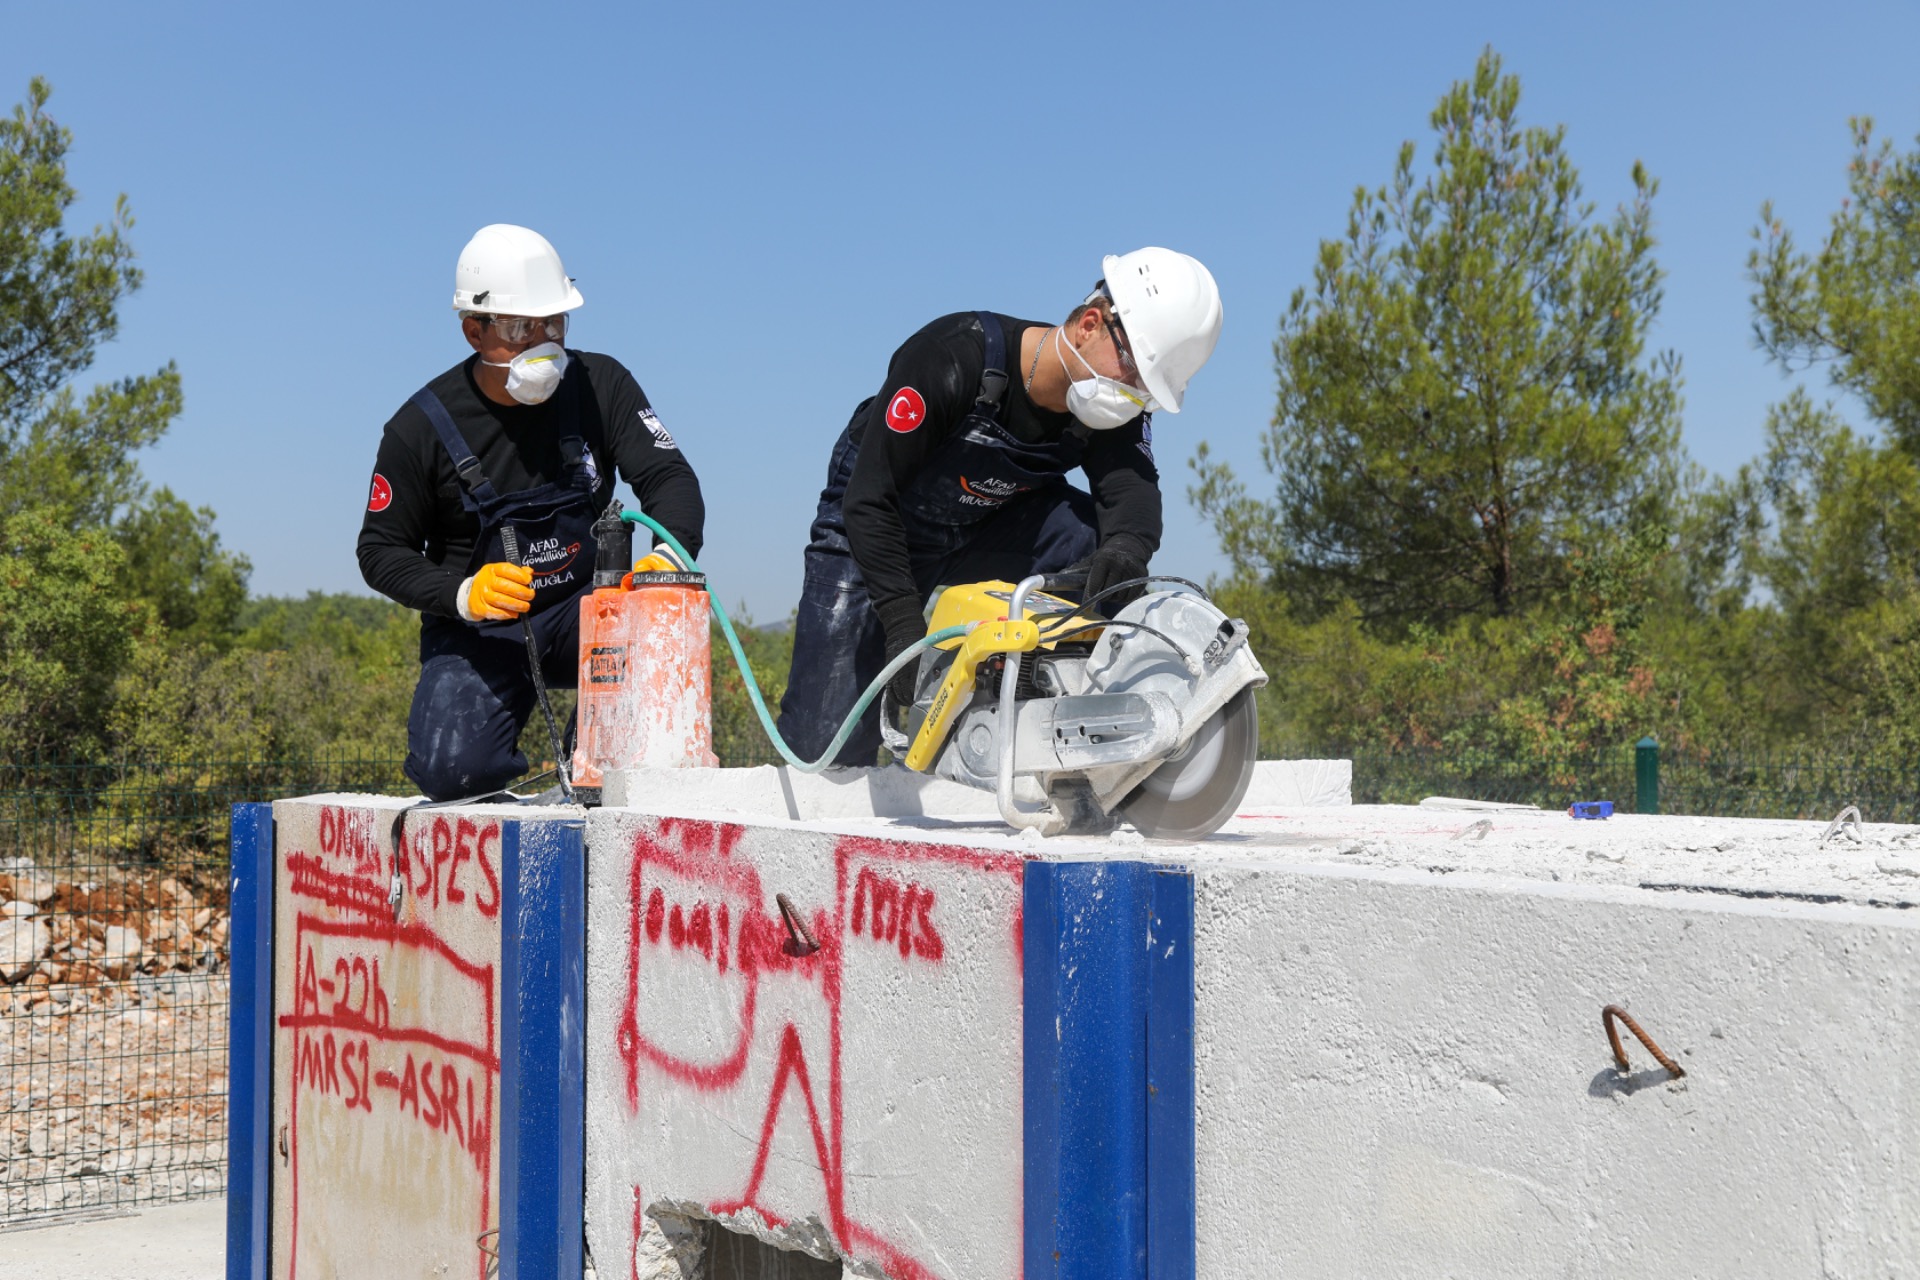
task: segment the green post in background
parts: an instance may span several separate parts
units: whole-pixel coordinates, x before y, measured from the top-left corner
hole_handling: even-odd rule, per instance
[[[1643,814],[1659,814],[1659,746],[1656,739],[1649,735],[1641,739],[1635,746],[1635,776],[1636,812]]]

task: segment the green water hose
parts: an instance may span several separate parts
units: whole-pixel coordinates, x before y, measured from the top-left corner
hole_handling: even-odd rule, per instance
[[[944,628],[927,635],[890,662],[865,689],[818,761],[805,762],[787,745],[778,732],[736,632],[716,593],[708,592],[711,610],[721,627],[743,679],[751,703],[771,743],[789,766],[801,772],[814,773],[825,770],[855,729],[862,715],[898,671],[917,659],[921,651],[942,642],[964,636],[972,629],[971,624]],[[693,572],[700,572],[695,560],[667,529],[641,512],[623,508],[621,519],[648,527]]]

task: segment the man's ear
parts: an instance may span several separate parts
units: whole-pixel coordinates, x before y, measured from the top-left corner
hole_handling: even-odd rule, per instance
[[[461,318],[461,326],[463,334],[473,349],[477,352],[481,349],[481,334],[485,323],[480,318],[470,316]]]
[[[1084,306],[1071,327],[1074,334],[1083,342],[1089,339],[1102,327],[1103,317],[1098,307],[1090,304]]]

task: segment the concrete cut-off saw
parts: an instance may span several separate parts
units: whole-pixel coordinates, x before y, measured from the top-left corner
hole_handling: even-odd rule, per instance
[[[881,718],[887,746],[909,769],[994,792],[1007,823],[1046,834],[1105,833],[1123,819],[1148,838],[1192,839],[1208,835],[1233,815],[1251,780],[1259,739],[1255,692],[1268,677],[1249,647],[1247,624],[1220,611],[1200,588],[1183,580],[1157,577],[1144,580],[1149,589],[1110,618],[1051,592],[1075,589],[1084,574],[945,587],[935,593],[927,609],[928,632],[969,625],[969,632],[924,650],[918,667],[915,699],[899,729],[889,697]]]

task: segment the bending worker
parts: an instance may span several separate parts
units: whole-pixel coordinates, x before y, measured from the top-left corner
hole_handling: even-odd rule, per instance
[[[1151,412],[1178,413],[1188,381],[1212,354],[1223,318],[1217,286],[1200,261],[1160,247],[1104,258],[1104,278],[1060,326],[985,312],[961,312],[932,321],[895,350],[880,394],[859,404],[835,445],[807,550],[791,672],[778,727],[801,757],[818,759],[866,686],[889,661],[925,635],[924,605],[935,586],[1086,568],[1088,593],[1144,575],[1162,533],[1161,494],[1151,446]],[[871,766],[880,743],[878,699],[833,763]],[[912,700],[914,667],[909,664],[890,685],[897,706]],[[1075,468],[1086,471],[1091,494],[1066,482]]]
[[[697,555],[705,509],[695,474],[630,372],[610,356],[565,348],[570,313],[584,303],[551,243],[528,228],[497,223],[480,229],[459,255],[453,304],[472,354],[417,391],[385,425],[357,550],[363,577],[372,588],[422,614],[419,679],[409,717],[406,774],[433,800],[497,791],[528,767],[516,744],[536,699],[520,620],[530,619],[548,685],[570,689],[577,684],[578,599],[591,583],[595,554],[592,523],[614,494],[614,469],[632,488],[641,506]],[[515,531],[519,557],[508,555],[502,529]]]

